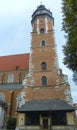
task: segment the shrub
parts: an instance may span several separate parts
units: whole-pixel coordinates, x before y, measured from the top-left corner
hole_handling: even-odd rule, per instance
[[[7,122],[6,127],[8,129],[15,129],[16,127],[16,118],[10,117]]]

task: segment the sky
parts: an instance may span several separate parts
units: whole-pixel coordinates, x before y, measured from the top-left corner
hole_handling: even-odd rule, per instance
[[[46,5],[44,6],[51,11],[53,15],[54,19],[54,28],[55,42],[57,46],[57,51],[59,63],[59,67],[62,69],[63,73],[64,74],[68,75],[69,85],[70,83],[71,89],[74,104],[75,103],[77,103],[77,86],[73,83],[72,78],[72,72],[64,66],[63,62],[63,58],[64,56],[62,50],[63,49],[62,46],[66,44],[66,40],[64,36],[65,34],[62,30],[62,21],[63,17],[62,10],[62,0],[28,0],[0,0],[0,56],[9,55],[17,54],[28,53],[30,52],[31,36],[32,27],[31,26],[31,18],[32,14],[40,4]]]

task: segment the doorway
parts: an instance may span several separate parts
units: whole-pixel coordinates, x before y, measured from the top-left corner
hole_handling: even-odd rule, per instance
[[[48,129],[48,118],[43,118],[43,129]]]

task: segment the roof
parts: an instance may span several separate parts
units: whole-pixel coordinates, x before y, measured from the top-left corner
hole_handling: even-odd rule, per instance
[[[22,107],[18,109],[17,112],[21,112],[34,111],[51,111],[49,110],[54,111],[61,110],[70,111],[74,111],[75,110],[74,107],[73,107],[62,100],[58,99],[49,99],[45,100],[32,100],[28,102],[21,106]]]
[[[53,21],[52,12],[46,8],[45,7],[44,5],[39,5],[32,15],[32,22],[31,20],[32,24],[36,18],[41,16],[45,16],[50,17]]]
[[[0,84],[0,90],[10,90],[21,89],[22,88],[22,84],[21,83],[17,84],[19,83],[9,83],[5,84]]]
[[[16,68],[19,69],[28,69],[29,65],[29,54],[27,53],[23,54],[19,54],[13,55],[4,56],[0,56],[0,71],[7,71],[12,70],[16,70]]]

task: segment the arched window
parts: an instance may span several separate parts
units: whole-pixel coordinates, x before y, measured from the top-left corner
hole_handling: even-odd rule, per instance
[[[13,83],[14,79],[14,74],[9,74],[8,77],[8,81],[6,82],[10,83]]]
[[[3,101],[5,100],[5,95],[2,93],[0,93],[0,100]]]
[[[45,33],[45,31],[42,27],[42,29],[40,29],[40,34]]]
[[[46,70],[47,68],[46,62],[42,62],[41,66],[42,70]]]
[[[46,76],[43,76],[42,79],[42,85],[45,86],[47,85],[47,80]]]
[[[41,42],[41,46],[45,46],[46,43],[45,40],[42,40]]]

